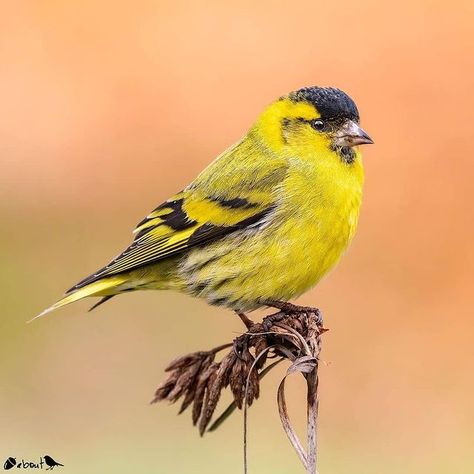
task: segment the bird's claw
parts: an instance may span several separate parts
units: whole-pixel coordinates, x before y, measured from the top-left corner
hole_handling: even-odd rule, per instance
[[[317,325],[323,327],[323,319],[321,311],[317,308],[313,307],[302,306],[296,305],[288,302],[271,300],[264,303],[266,304],[264,305],[278,309],[282,312],[274,314],[276,315],[271,315],[264,319],[264,325],[266,319],[279,316],[282,320],[286,315],[295,314],[306,314],[315,316]],[[271,322],[275,322],[274,318]]]

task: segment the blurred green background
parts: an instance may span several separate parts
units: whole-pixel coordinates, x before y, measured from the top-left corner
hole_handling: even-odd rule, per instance
[[[332,2],[208,1],[204,3],[175,1],[1,1],[0,30],[0,264],[0,462],[10,456],[32,460],[47,453],[65,465],[64,473],[159,473],[242,472],[242,414],[237,413],[217,432],[200,439],[187,413],[176,417],[177,407],[148,404],[169,360],[182,353],[208,348],[235,337],[243,328],[229,311],[207,307],[203,302],[170,293],[137,293],[116,298],[89,315],[90,301],[78,303],[28,326],[25,322],[61,296],[62,291],[103,264],[129,243],[133,226],[150,210],[186,184],[215,156],[242,135],[265,105],[283,93],[307,85],[334,85],[347,91],[358,102],[363,126],[377,143],[365,149],[366,188],[358,236],[340,266],[299,302],[321,307],[330,332],[325,335],[321,374],[320,473],[465,473],[474,471],[474,418],[472,274],[474,260],[472,188],[474,165],[473,129],[473,3],[469,1]],[[262,397],[250,410],[249,456],[251,473],[303,472],[279,424],[274,395],[283,367],[264,380]],[[304,384],[296,377],[288,385],[291,414],[300,429],[304,423]]]

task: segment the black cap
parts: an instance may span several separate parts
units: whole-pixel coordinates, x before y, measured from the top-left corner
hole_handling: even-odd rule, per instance
[[[305,101],[314,105],[320,114],[322,119],[330,120],[333,119],[349,119],[358,122],[359,118],[358,110],[353,100],[344,92],[336,88],[324,87],[306,87],[290,93],[288,97],[294,102]]]

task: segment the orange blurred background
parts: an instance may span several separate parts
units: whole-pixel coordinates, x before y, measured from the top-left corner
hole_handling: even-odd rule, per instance
[[[33,460],[47,453],[65,465],[64,473],[147,473],[242,472],[242,417],[237,413],[217,431],[200,439],[187,413],[176,417],[177,407],[147,405],[168,361],[178,354],[211,347],[231,339],[243,328],[231,313],[173,293],[143,292],[119,297],[87,315],[88,300],[27,326],[25,322],[61,296],[63,291],[117,254],[131,239],[130,229],[151,209],[184,186],[221,151],[240,138],[266,104],[286,92],[307,85],[332,85],[346,90],[358,103],[363,125],[376,142],[365,149],[366,187],[358,236],[338,268],[300,302],[321,307],[330,331],[324,338],[320,415],[320,473],[465,473],[474,471],[474,412],[472,292],[474,214],[471,195],[474,167],[473,127],[473,3],[469,1],[332,2],[220,1],[100,1],[2,1],[0,21],[0,251],[1,255],[0,292],[2,315],[0,322],[0,462],[10,456]],[[279,425],[274,393],[283,367],[264,380],[262,397],[249,412],[250,473],[302,472],[298,460]],[[289,401],[293,419],[302,429],[304,421],[304,384],[296,377],[289,384]]]

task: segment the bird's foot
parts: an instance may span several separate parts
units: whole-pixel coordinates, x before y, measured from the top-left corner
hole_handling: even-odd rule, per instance
[[[323,326],[323,319],[321,311],[317,308],[313,307],[301,306],[293,304],[288,302],[282,301],[271,300],[264,302],[266,306],[275,308],[280,310],[280,312],[266,317],[262,322],[264,330],[268,330],[267,328],[278,322],[284,320],[289,315],[295,314],[296,315],[310,315],[316,318],[316,324],[322,328]]]
[[[287,323],[288,317],[297,316],[310,317],[319,329],[320,333],[327,331],[323,326],[323,319],[321,311],[317,308],[297,305],[288,302],[271,300],[264,303],[266,306],[276,308],[279,312],[266,316],[261,323],[256,323],[249,318],[245,313],[236,311],[237,314],[247,328],[247,332],[243,334],[234,340],[233,345],[235,355],[241,359],[244,352],[248,351],[250,341],[253,337],[257,337],[261,332],[266,333],[274,331],[274,326],[280,323]]]
[[[248,330],[252,328],[255,324],[246,314],[242,312],[236,311],[236,313],[244,324]]]
[[[248,351],[251,341],[255,334],[262,331],[262,323],[257,323],[250,319],[245,313],[238,311],[235,312],[239,317],[246,327],[247,331],[233,341],[233,347],[235,355],[239,358],[243,360],[243,354]]]

